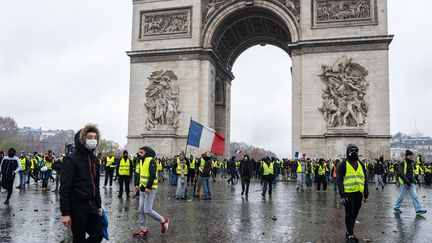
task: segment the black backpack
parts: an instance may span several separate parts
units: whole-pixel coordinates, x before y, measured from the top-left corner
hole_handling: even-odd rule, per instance
[[[209,177],[211,172],[211,162],[212,161],[209,160],[205,161],[205,162],[202,174],[203,177]]]

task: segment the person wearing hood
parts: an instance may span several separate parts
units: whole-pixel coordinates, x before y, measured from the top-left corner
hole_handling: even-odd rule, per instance
[[[21,170],[21,164],[18,158],[19,157],[15,157],[16,151],[13,147],[8,150],[8,155],[4,157],[1,161],[0,166],[0,172],[2,180],[1,182],[1,186],[8,191],[7,197],[4,203],[5,205],[9,204],[9,200],[12,194],[15,175],[17,173]]]
[[[243,159],[240,164],[240,171],[242,190],[241,195],[243,196],[245,192],[246,197],[248,197],[249,188],[250,184],[250,179],[252,175],[253,171],[253,167],[252,162],[247,154],[245,155],[244,155]]]
[[[415,165],[414,158],[415,158],[413,152],[409,150],[406,150],[405,155],[405,161],[399,164],[398,169],[398,175],[400,186],[400,192],[395,205],[394,209],[395,213],[403,213],[400,209],[402,202],[407,191],[409,191],[410,195],[412,199],[415,210],[417,214],[425,214],[427,211],[422,208],[419,202],[414,181],[414,163]]]
[[[61,172],[60,199],[60,208],[62,216],[62,222],[66,228],[71,226],[73,237],[73,242],[102,242],[102,229],[100,217],[102,213],[100,191],[99,187],[100,175],[100,166],[94,151],[99,142],[100,137],[100,133],[95,124],[87,124],[84,128],[78,131],[75,136],[75,151],[65,157]],[[86,240],[86,232],[89,236]]]
[[[149,233],[148,229],[147,216],[148,216],[161,223],[161,232],[164,233],[168,230],[169,223],[169,219],[167,217],[163,217],[153,210],[153,203],[155,199],[157,191],[158,186],[157,169],[157,165],[155,159],[155,152],[151,147],[144,146],[139,149],[139,153],[142,158],[140,161],[140,178],[139,182],[135,186],[135,190],[141,192],[139,196],[139,206],[138,210],[140,223],[140,227],[134,234],[134,236],[147,236]]]
[[[126,197],[128,198],[130,197],[129,192],[130,194],[130,180],[133,174],[133,161],[129,158],[128,151],[124,149],[123,154],[123,155],[117,165],[117,174],[119,178],[119,193],[118,198],[122,198],[123,192],[123,184],[126,190]]]
[[[367,200],[369,194],[368,189],[367,172],[363,163],[359,161],[358,152],[359,154],[359,148],[353,144],[348,144],[346,152],[347,159],[344,161],[338,164],[336,181],[341,199],[340,200],[341,204],[345,206],[345,212],[346,238],[347,242],[359,242],[358,238],[354,234],[354,228],[355,222],[362,204],[363,196]]]

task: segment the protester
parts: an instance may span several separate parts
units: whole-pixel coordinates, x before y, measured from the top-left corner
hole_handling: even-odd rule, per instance
[[[15,157],[16,151],[13,147],[8,150],[8,155],[4,157],[3,158],[0,164],[1,183],[2,188],[7,190],[7,197],[4,203],[5,205],[9,204],[9,200],[12,194],[15,175],[17,173],[21,170],[21,166],[22,166],[18,158],[19,157]]]
[[[242,162],[241,160],[240,169],[241,182],[242,190],[241,195],[243,196],[245,193],[246,197],[248,197],[250,182],[250,181],[253,171],[252,161],[250,159],[248,154],[244,155]]]
[[[62,223],[68,228],[71,226],[73,237],[73,242],[102,242],[102,229],[100,217],[102,213],[100,192],[99,188],[100,174],[99,164],[94,152],[99,142],[100,136],[98,128],[93,124],[87,124],[84,128],[78,131],[75,136],[75,142],[76,150],[64,158],[64,164],[61,171],[60,200],[60,208],[62,216]],[[86,240],[86,232],[89,236]]]

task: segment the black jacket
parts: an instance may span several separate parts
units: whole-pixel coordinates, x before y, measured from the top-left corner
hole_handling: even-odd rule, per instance
[[[94,202],[98,208],[101,208],[101,200],[99,186],[100,173],[98,160],[94,153],[86,148],[80,141],[79,136],[80,132],[79,130],[75,137],[75,142],[76,150],[72,153],[64,158],[63,165],[61,172],[60,199],[60,209],[63,216],[70,215],[71,208],[71,204],[75,202]]]
[[[376,166],[375,164],[374,173],[376,175],[383,175],[385,172],[383,164],[381,162],[377,162]]]
[[[399,178],[403,180],[405,184],[406,183],[413,184],[414,182],[414,161],[411,161],[407,160],[399,164],[398,170],[398,174]],[[406,175],[404,172],[404,163],[407,163],[407,170]]]
[[[252,175],[252,161],[248,159],[243,159],[240,164],[240,174],[242,178],[250,178]]]

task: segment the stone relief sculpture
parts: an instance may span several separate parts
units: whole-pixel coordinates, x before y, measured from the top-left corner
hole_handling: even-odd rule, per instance
[[[189,14],[187,10],[182,10],[175,12],[171,11],[165,12],[147,13],[143,13],[142,21],[142,37],[158,35],[176,34],[189,33]]]
[[[234,0],[204,0],[202,1],[203,11],[203,22],[204,24],[208,22],[208,21],[215,12],[225,3],[231,2]]]
[[[350,20],[364,19],[368,19],[372,18],[371,13],[371,5],[370,0],[316,0],[316,11],[317,22],[339,21]]]
[[[296,17],[298,22],[299,20],[300,22],[300,0],[277,0],[280,2],[286,7],[291,10]]]
[[[347,56],[342,56],[332,65],[322,65],[322,74],[320,75],[321,79],[325,85],[322,96],[323,101],[322,106],[317,109],[322,112],[322,113],[326,122],[329,127],[363,127],[364,125],[368,110],[368,104],[365,98],[367,92],[368,83],[365,78],[368,74],[368,71],[360,65],[352,62],[352,58],[348,58]]]
[[[179,87],[177,83],[177,77],[172,70],[163,71],[154,71],[148,79],[150,83],[146,90],[146,100],[145,105],[147,112],[147,117],[145,126],[147,130],[155,129],[178,128],[179,126],[179,116],[180,112],[179,105]]]

